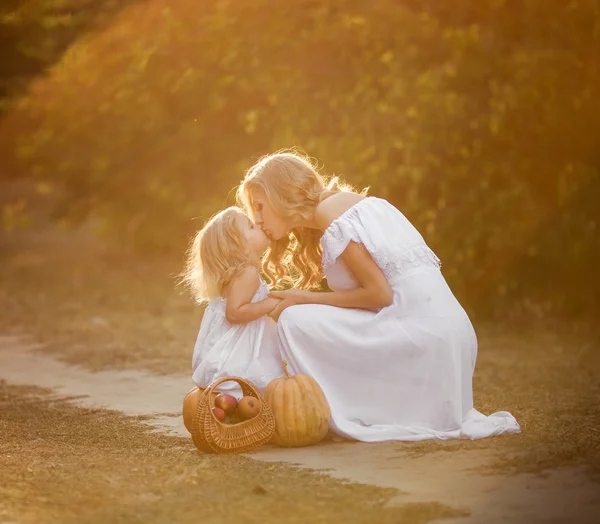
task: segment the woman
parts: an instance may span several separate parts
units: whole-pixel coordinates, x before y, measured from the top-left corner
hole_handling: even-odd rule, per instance
[[[307,158],[294,153],[283,152],[265,156],[249,169],[238,191],[238,198],[273,242],[262,267],[275,284],[285,278],[288,267],[294,273],[292,290],[272,292],[271,296],[281,299],[274,313],[279,313],[278,336],[283,358],[288,360],[294,372],[309,374],[320,384],[331,407],[333,431],[345,437],[367,442],[459,438],[481,438],[497,434],[520,432],[519,425],[509,412],[497,412],[487,418],[473,408],[472,379],[477,351],[477,340],[469,318],[450,290],[440,271],[440,262],[419,233],[397,209],[385,200],[359,194],[333,177],[327,184]],[[316,286],[324,275],[332,292],[313,292],[306,289]]]

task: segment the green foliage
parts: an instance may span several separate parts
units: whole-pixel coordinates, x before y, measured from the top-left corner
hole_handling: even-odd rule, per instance
[[[75,40],[87,31],[101,27],[108,22],[115,13],[134,0],[3,0],[0,9],[0,115],[10,108],[11,99],[25,89],[28,82],[36,75],[44,72],[46,68],[58,60],[66,48]]]
[[[349,180],[393,201],[417,226],[440,256],[457,295],[490,301],[506,293],[507,274],[532,250],[541,250],[541,230],[562,216],[578,193],[593,185],[599,168],[600,108],[596,98],[600,85],[600,11],[596,0],[565,2],[495,0],[439,2],[421,0],[366,2],[355,0],[292,0],[275,4],[270,0],[236,1],[154,0],[126,9],[104,31],[75,43],[48,75],[31,86],[30,94],[0,127],[0,150],[17,168],[67,190],[62,212],[69,216],[101,215],[106,228],[128,233],[137,243],[159,245],[175,241],[179,247],[193,217],[207,216],[226,204],[227,196],[257,155],[283,147],[299,146],[321,161],[327,173],[342,174]]]

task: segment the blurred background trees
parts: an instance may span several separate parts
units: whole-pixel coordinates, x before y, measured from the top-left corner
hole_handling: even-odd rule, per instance
[[[100,29],[107,24],[122,7],[132,3],[136,0],[3,0],[0,10],[0,114],[9,110],[12,98],[24,90],[31,79],[47,70],[73,42],[88,32]]]
[[[467,307],[491,313],[580,315],[600,309],[600,280],[596,266],[600,253],[600,3],[596,0],[382,0],[374,3],[357,0],[251,0],[157,0],[110,2],[9,0],[2,8],[2,90],[4,115],[0,121],[1,177],[31,180],[39,192],[53,198],[53,219],[92,224],[98,232],[141,250],[156,249],[182,252],[198,217],[207,217],[232,201],[231,190],[258,156],[283,147],[298,146],[319,160],[325,174],[336,174],[393,202],[407,215],[442,259],[446,278]]]

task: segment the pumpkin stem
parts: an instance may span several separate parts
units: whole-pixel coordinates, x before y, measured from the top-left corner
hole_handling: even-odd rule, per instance
[[[291,377],[288,372],[287,368],[288,362],[285,360],[282,361],[283,365],[283,369],[285,374],[285,378],[287,379],[291,378]]]

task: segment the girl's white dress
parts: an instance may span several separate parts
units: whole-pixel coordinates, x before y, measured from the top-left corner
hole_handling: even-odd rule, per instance
[[[356,204],[331,223],[321,238],[323,270],[332,291],[357,288],[357,282],[339,257],[352,240],[367,250],[384,273],[393,290],[393,304],[376,312],[314,304],[293,305],[282,312],[278,324],[280,351],[294,371],[309,374],[320,384],[331,407],[332,429],[340,435],[366,442],[460,438],[476,439],[504,433],[519,433],[519,424],[509,412],[501,411],[486,417],[473,408],[472,378],[477,354],[477,339],[469,318],[449,288],[440,270],[440,262],[419,233],[399,210],[382,198],[368,197]]]
[[[275,321],[266,315],[253,321],[243,324],[230,324],[225,317],[226,299],[218,297],[211,300],[205,310],[193,354],[192,377],[195,384],[205,389],[213,380],[226,376],[238,376],[251,381],[262,393],[271,379],[283,376],[282,363],[277,344],[277,329]],[[217,389],[240,397],[242,393],[236,382],[225,382]],[[251,302],[257,302],[268,297],[269,288],[261,278],[260,285]]]

